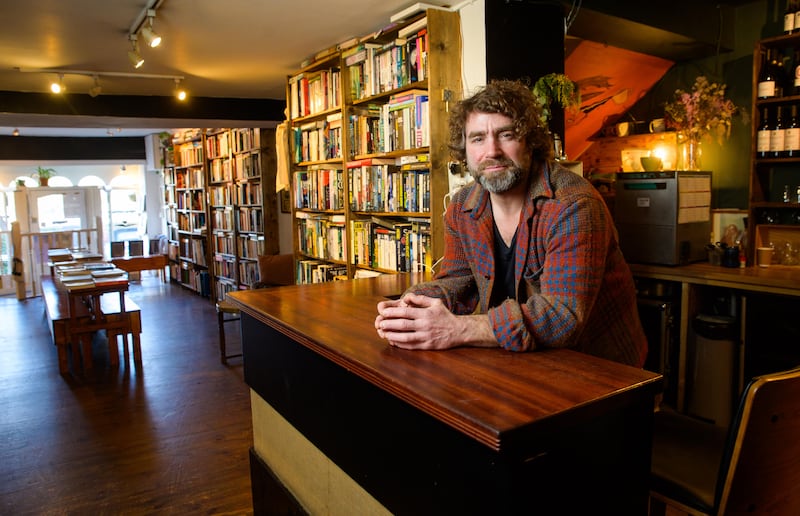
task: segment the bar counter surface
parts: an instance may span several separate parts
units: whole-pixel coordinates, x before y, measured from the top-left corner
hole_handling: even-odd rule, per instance
[[[241,309],[245,379],[250,387],[254,416],[254,451],[250,452],[255,514],[276,511],[275,487],[264,484],[271,479],[288,493],[288,504],[312,513],[359,513],[432,514],[523,513],[555,511],[560,514],[597,513],[646,514],[654,399],[661,389],[660,375],[568,350],[511,353],[500,349],[462,348],[445,351],[407,351],[390,347],[374,330],[377,301],[400,294],[420,275],[400,274],[364,279],[233,292],[227,297]],[[348,477],[342,484],[330,479],[331,472],[302,465],[317,454]],[[310,447],[295,454],[277,429],[280,424]]]

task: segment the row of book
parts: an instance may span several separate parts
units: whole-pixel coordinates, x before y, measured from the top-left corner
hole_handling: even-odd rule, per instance
[[[423,81],[427,78],[428,36],[425,18],[415,23],[410,32],[386,44],[364,42],[344,51],[341,56],[348,72],[351,100],[356,101],[409,85],[416,82]]]
[[[177,189],[203,189],[205,182],[203,176],[203,172],[202,168],[192,168],[190,169],[185,169],[176,171],[175,178],[175,185]]]
[[[202,165],[203,161],[203,147],[202,142],[198,140],[181,144],[176,147],[174,155],[175,161],[175,165],[179,167]]]
[[[298,127],[293,128],[293,137],[294,161],[297,163],[311,161],[319,161],[342,158],[342,116],[341,112],[329,114],[324,120],[305,123]]]
[[[230,158],[224,157],[226,158],[220,158],[209,160],[209,171],[210,179],[211,183],[228,182],[232,181],[233,175],[233,164]]]
[[[297,265],[296,284],[320,283],[347,278],[347,270],[346,266],[339,264],[333,264],[311,259],[299,260]]]
[[[188,210],[201,211],[205,209],[204,195],[202,190],[186,190],[178,193],[176,200],[176,206],[178,210]]]
[[[223,186],[214,186],[209,189],[209,201],[212,206],[223,206],[227,207],[232,205],[232,198],[230,185]]]
[[[296,209],[329,210],[344,210],[344,184],[342,179],[343,171],[335,166],[321,166],[310,166],[305,170],[295,172],[293,181],[295,205]]]
[[[351,211],[380,212],[430,212],[430,164],[426,161],[418,161],[397,165],[396,160],[387,158],[370,158],[347,162],[347,176],[349,192],[349,203]]]
[[[326,260],[335,260],[343,262],[347,262],[345,227],[344,215],[313,215],[303,212],[296,212],[297,221],[298,243],[300,252],[308,256]]]
[[[171,278],[176,278],[183,285],[197,292],[204,297],[210,297],[210,276],[208,271],[195,269],[189,266],[189,264],[184,263],[180,264],[171,264],[169,268]]]
[[[263,233],[264,229],[263,222],[263,211],[261,208],[249,207],[240,207],[238,213],[238,217],[239,231],[248,232]]]
[[[178,231],[199,234],[205,232],[206,228],[206,216],[205,212],[198,212],[180,213],[179,211],[177,218]]]
[[[263,200],[263,195],[261,185],[258,183],[240,183],[235,185],[235,197],[237,205],[261,205]]]
[[[351,254],[355,265],[400,272],[411,272],[430,271],[432,266],[430,248],[431,244],[430,219],[389,220],[384,218],[372,217],[371,219],[351,220]]]
[[[289,79],[289,104],[291,108],[290,115],[292,119],[312,115],[337,108],[341,105],[340,78],[340,71],[337,67],[328,69],[306,72],[295,75]]]
[[[393,95],[385,105],[374,104],[354,107],[353,112],[348,118],[348,130],[350,157],[354,156],[403,150],[417,149],[429,146],[430,142],[429,117],[429,95],[423,90],[416,89]]]
[[[184,258],[198,265],[206,266],[206,244],[205,239],[192,238],[186,237],[181,237],[179,241],[179,254],[181,258]]]

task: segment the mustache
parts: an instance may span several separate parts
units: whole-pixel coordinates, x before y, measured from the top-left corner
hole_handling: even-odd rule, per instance
[[[502,166],[509,167],[515,167],[516,165],[513,160],[509,159],[489,159],[482,162],[479,166],[479,170],[483,171],[488,167]]]

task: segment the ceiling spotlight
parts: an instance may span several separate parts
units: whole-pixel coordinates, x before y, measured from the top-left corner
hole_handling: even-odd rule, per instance
[[[102,88],[99,83],[99,78],[95,74],[94,79],[94,85],[89,91],[89,95],[93,98],[97,96],[102,92]]]
[[[65,88],[63,84],[63,75],[59,73],[58,80],[59,81],[55,81],[50,84],[50,88],[51,92],[55,94],[59,94],[63,92]]]
[[[180,88],[180,79],[174,79],[175,83],[175,94],[176,98],[180,101],[184,101],[187,97],[187,93],[184,89]]]
[[[15,128],[12,133],[12,136],[20,136],[20,132],[18,128]]]
[[[142,27],[140,33],[143,38],[150,47],[154,48],[159,46],[162,40],[161,36],[154,32],[153,27],[153,20],[156,13],[154,9],[148,9],[147,13],[148,21],[148,25]]]
[[[130,40],[132,44],[132,49],[128,52],[128,56],[130,61],[134,68],[139,68],[143,65],[144,61],[139,53],[137,39],[136,34],[130,35]]]

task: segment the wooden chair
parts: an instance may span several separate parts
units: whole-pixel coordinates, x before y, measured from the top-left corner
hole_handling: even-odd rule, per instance
[[[261,255],[257,256],[259,269],[259,281],[252,285],[252,289],[257,289],[294,284],[294,257],[292,253],[273,255]],[[235,354],[228,354],[225,336],[225,323],[240,321],[240,312],[238,308],[224,298],[216,303],[216,307],[218,322],[219,338],[220,360],[223,365],[227,365],[227,359],[242,356],[241,353]]]
[[[651,494],[652,500],[661,502],[693,515],[756,514],[800,514],[800,367],[794,369],[753,378],[743,392],[737,414],[728,430],[672,411],[662,410],[655,413]],[[651,515],[658,514],[654,506]]]

